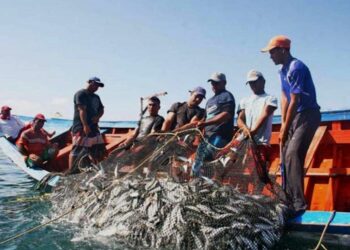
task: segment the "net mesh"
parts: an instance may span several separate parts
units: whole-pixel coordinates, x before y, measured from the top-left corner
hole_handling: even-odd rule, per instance
[[[162,134],[149,136],[129,149],[118,149],[112,152],[106,160],[97,165],[80,167],[89,171],[63,178],[52,194],[52,201],[54,214],[79,206],[81,207],[70,214],[68,220],[78,222],[80,226],[93,231],[94,235],[113,236],[133,247],[149,247],[153,248],[174,247],[181,249],[270,249],[280,240],[285,224],[287,206],[283,203],[284,195],[279,185],[269,173],[266,153],[250,139],[236,140],[224,148],[216,148],[208,143],[198,130],[192,129],[176,134]],[[200,170],[200,177],[191,177],[191,168],[197,154],[203,153],[198,145],[212,146],[210,157],[206,157]]]

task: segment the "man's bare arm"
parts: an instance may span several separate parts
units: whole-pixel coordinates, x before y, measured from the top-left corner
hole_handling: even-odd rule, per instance
[[[287,98],[284,92],[282,90],[281,101],[281,124],[282,126],[285,122],[287,112],[289,103],[288,102]]]
[[[199,118],[196,116],[194,116],[189,123],[185,124],[182,126],[173,130],[173,132],[175,132],[182,131],[187,129],[194,128],[199,122],[204,121],[204,118]]]
[[[169,112],[162,126],[161,130],[162,132],[166,132],[170,130],[171,125],[173,122],[175,118],[175,113],[173,112]]]
[[[89,126],[87,122],[87,117],[86,106],[82,105],[78,105],[79,116],[83,126],[83,128],[85,135],[88,135],[91,131]]]
[[[92,117],[92,122],[96,124],[97,124],[102,116],[103,116],[104,112],[104,108],[102,107],[99,112],[96,116]]]
[[[284,123],[281,128],[280,134],[280,138],[279,138],[282,144],[283,145],[286,141],[288,133],[288,131],[293,120],[295,116],[297,108],[297,104],[298,104],[300,99],[300,95],[298,94],[292,94],[291,92],[291,98],[286,114]]]
[[[225,111],[218,114],[212,118],[208,120],[201,122],[198,123],[197,127],[202,128],[211,125],[224,123],[232,119],[232,115],[228,112]]]
[[[253,134],[254,135],[264,123],[273,113],[276,109],[276,107],[268,105],[264,108],[264,109],[262,113],[258,119],[257,123],[256,123],[255,127],[250,130],[251,134]]]

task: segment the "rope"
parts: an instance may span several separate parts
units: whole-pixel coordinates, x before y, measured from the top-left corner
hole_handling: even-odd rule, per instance
[[[65,216],[82,207],[88,203],[89,201],[89,200],[84,203],[76,207],[73,207],[72,209],[65,213],[53,219],[39,225],[31,228],[23,232],[9,238],[0,242],[0,245],[4,244],[11,241],[23,236],[34,231],[54,222]]]
[[[219,150],[223,149],[226,147],[222,147],[220,148],[213,145],[206,139],[202,131],[197,128],[191,128],[189,129],[184,130],[174,133],[169,132],[167,133],[152,133],[152,135],[171,135],[176,136],[174,135],[179,135],[190,132],[197,132],[200,136],[203,141],[207,144],[214,148],[214,149]],[[236,134],[238,132],[237,130]]]
[[[325,248],[322,243],[324,236],[328,227],[334,218],[336,213],[336,212],[337,211],[333,210],[331,215],[326,225],[325,226],[320,238],[318,243],[317,245],[314,249],[314,250],[318,250],[320,247],[321,245],[324,249]]]
[[[166,146],[176,137],[178,133],[176,133],[158,149],[153,152],[138,165],[127,174],[121,178],[122,180],[127,177],[131,174],[135,172],[138,169],[146,162],[150,159],[157,153],[159,152]]]

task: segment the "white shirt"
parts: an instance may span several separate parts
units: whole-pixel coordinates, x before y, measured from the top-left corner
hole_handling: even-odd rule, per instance
[[[259,95],[252,94],[250,97],[244,98],[241,100],[238,106],[238,112],[245,110],[246,126],[250,129],[254,128],[259,118],[266,107],[267,106],[271,106],[277,108],[277,98],[266,93]],[[272,121],[273,115],[270,115],[264,123],[259,129],[254,138],[257,144],[262,144],[269,145],[271,136],[272,128]]]
[[[18,117],[12,115],[11,114],[10,119],[6,119],[4,120],[0,118],[0,135],[4,135],[7,137],[17,138],[18,135],[20,131],[25,125]]]

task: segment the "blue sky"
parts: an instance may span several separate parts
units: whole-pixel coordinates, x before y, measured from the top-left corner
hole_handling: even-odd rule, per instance
[[[105,106],[104,120],[134,120],[138,118],[140,107],[140,97],[167,90],[168,95],[161,98],[162,103],[161,114],[165,115],[172,102],[188,100],[188,90],[200,85],[207,89],[208,97],[212,95],[211,88],[206,81],[212,72],[218,71],[226,73],[228,81],[227,89],[231,91],[238,102],[241,98],[250,94],[250,88],[244,84],[246,73],[253,68],[262,71],[267,80],[266,91],[280,97],[280,86],[278,78],[278,67],[273,64],[268,55],[259,52],[273,35],[284,34],[292,39],[292,54],[306,63],[311,70],[317,90],[318,101],[323,110],[349,109],[350,77],[350,48],[349,44],[350,36],[350,1],[276,1],[209,1],[171,0],[133,1],[97,1],[13,0],[2,1],[0,12],[0,85],[0,104],[11,105],[15,114],[32,115],[41,112],[49,117],[56,111],[71,119],[73,111],[73,94],[84,86],[87,79],[92,76],[99,76],[106,86],[98,91]]]

